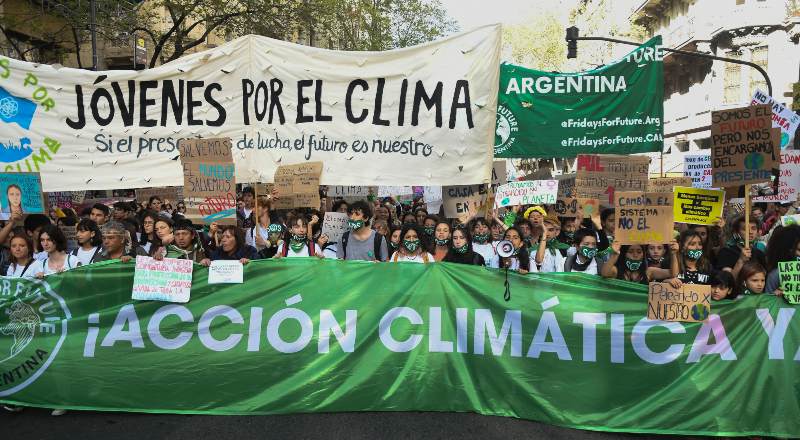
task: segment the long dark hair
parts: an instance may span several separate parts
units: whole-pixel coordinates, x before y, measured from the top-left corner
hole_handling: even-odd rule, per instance
[[[442,261],[450,261],[463,260],[467,255],[471,261],[474,251],[472,245],[472,237],[467,227],[461,226],[452,229],[450,241],[448,245],[448,250],[446,255]],[[461,232],[465,237],[467,245],[467,252],[464,254],[459,254],[455,252],[455,247],[453,241],[453,237],[456,232]]]
[[[139,230],[140,236],[139,244],[143,246],[158,239],[155,233],[155,222],[159,219],[159,214],[151,210],[143,210],[140,215],[140,226]],[[152,218],[154,223],[153,226],[153,240],[149,239],[145,231],[144,226],[145,218],[149,217]],[[136,239],[133,236],[132,239]]]
[[[767,271],[769,272],[777,268],[780,261],[792,261],[796,260],[795,255],[795,251],[800,240],[800,226],[796,225],[786,226],[787,227],[779,226],[775,228],[768,242],[766,252],[766,257]]]
[[[90,243],[93,247],[97,247],[102,245],[102,235],[100,230],[96,223],[90,219],[81,219],[78,223],[76,227],[76,231],[94,232],[94,235],[91,239]]]
[[[227,254],[232,256],[238,253],[242,249],[246,246],[245,237],[243,229],[237,226],[233,225],[227,225],[221,227],[220,232],[220,238],[226,231],[230,231],[232,236],[236,239],[236,246],[231,253]],[[219,248],[222,253],[226,253],[225,252],[220,244]]]
[[[517,258],[519,261],[519,268],[523,270],[530,271],[530,257],[529,252],[527,246],[523,241],[518,251],[517,255],[510,257],[500,257],[500,267],[503,268],[513,258]],[[509,227],[503,235],[504,240],[507,233],[511,231],[516,231],[522,241],[522,236],[519,230],[515,227]]]
[[[407,233],[411,230],[415,231],[419,240],[420,240],[420,245],[419,249],[423,252],[428,252],[425,246],[425,242],[422,236],[421,231],[421,227],[415,224],[404,224],[401,229],[400,238],[400,242],[398,248],[398,252],[402,251],[403,254],[406,254],[406,250],[403,244],[404,238]]]
[[[643,284],[647,284],[648,282],[646,258],[646,249],[644,245],[640,245],[625,245],[621,246],[619,256],[615,265],[617,269],[617,279],[637,282]],[[639,273],[640,277],[638,281],[626,278],[624,274],[630,272],[625,264],[626,254],[631,246],[641,246],[643,253],[643,261],[636,273]]]
[[[682,232],[679,237],[679,256],[678,254],[679,272],[684,273],[686,269],[685,261],[686,243],[691,239],[695,237],[699,239],[702,246],[702,238],[698,232],[692,229],[689,229]],[[703,248],[703,253],[701,257],[697,262],[697,267],[698,271],[709,272],[711,264],[704,245]]]

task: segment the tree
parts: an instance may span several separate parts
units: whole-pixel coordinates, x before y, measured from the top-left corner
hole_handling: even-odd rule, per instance
[[[517,25],[505,26],[503,30],[503,42],[510,50],[513,62],[533,69],[551,71],[560,71],[566,59],[566,43],[564,39],[564,28],[555,15],[546,12],[532,17],[527,23]]]

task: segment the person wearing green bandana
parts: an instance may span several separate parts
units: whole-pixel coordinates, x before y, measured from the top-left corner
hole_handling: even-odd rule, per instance
[[[472,241],[467,228],[455,228],[452,234],[452,239],[447,253],[442,261],[463,264],[481,266],[486,266],[483,257],[472,249]]]
[[[314,256],[320,258],[324,258],[324,254],[318,245],[312,241],[308,239],[308,232],[309,220],[303,215],[298,215],[292,219],[283,242],[280,243],[274,258],[287,257],[303,257]],[[309,246],[313,246],[313,250],[309,250]]]
[[[557,237],[560,229],[560,222],[556,216],[550,215],[543,219],[544,234],[542,233],[538,245],[534,247],[536,251],[535,256],[535,262],[539,272],[547,273],[558,272],[564,272],[564,267],[565,258],[562,254],[560,250],[569,248],[569,245],[560,242]]]
[[[451,238],[451,227],[449,223],[444,221],[439,221],[436,225],[434,235],[433,245],[431,249],[433,255],[436,261],[442,261],[449,251]]]
[[[513,249],[512,255],[500,258],[500,267],[523,274],[537,271],[535,265],[531,265],[531,259],[528,249],[525,245],[519,230],[514,227],[510,227],[505,232],[503,239],[511,242]]]
[[[349,230],[344,233],[337,248],[337,258],[347,260],[376,261],[386,261],[388,257],[387,245],[384,236],[370,228],[372,214],[372,210],[370,204],[362,200],[358,200],[350,205],[348,209],[348,226]]]
[[[564,272],[579,272],[591,275],[598,275],[602,262],[598,259],[597,238],[595,232],[589,229],[581,229],[575,234],[576,248],[576,252],[568,256],[565,261],[564,268]]]
[[[758,233],[758,226],[754,219],[750,219],[749,228],[749,237],[750,241],[749,246],[745,246],[746,225],[744,216],[740,215],[733,220],[730,228],[731,232],[728,237],[725,246],[721,248],[717,254],[715,268],[717,270],[726,270],[731,272],[736,278],[742,266],[748,261],[753,260],[766,267],[766,257],[764,252],[754,246],[757,241]]]
[[[397,262],[429,263],[434,262],[433,256],[424,249],[420,236],[421,234],[416,225],[404,225],[400,233],[401,240],[399,248],[392,256],[390,261]]]
[[[493,241],[493,234],[489,224],[484,218],[474,218],[472,222],[472,249],[483,257],[486,267],[495,268],[499,268],[499,257],[496,250],[497,241]]]
[[[605,278],[612,278],[629,281],[642,284],[647,284],[651,281],[657,281],[675,277],[670,270],[653,267],[648,268],[645,262],[645,251],[643,246],[638,244],[630,245],[621,245],[618,241],[614,241],[611,245],[612,252],[608,260],[601,268],[601,275]]]
[[[439,219],[436,217],[431,215],[427,215],[424,219],[422,223],[419,223],[419,216],[417,225],[421,225],[421,231],[422,233],[420,237],[422,241],[423,245],[427,251],[432,252],[435,246],[434,242],[434,238],[436,229],[436,225],[439,223]]]
[[[702,238],[697,231],[690,229],[681,233],[678,241],[679,245],[677,263],[678,261],[678,272],[676,277],[667,281],[675,288],[679,289],[682,284],[692,284],[709,285],[715,274],[708,257],[705,253]]]

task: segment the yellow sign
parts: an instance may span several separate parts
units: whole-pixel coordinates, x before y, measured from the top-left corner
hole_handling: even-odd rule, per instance
[[[689,187],[674,187],[674,193],[673,210],[674,222],[703,225],[712,225],[716,219],[722,215],[722,209],[724,204],[725,194],[724,190],[712,190]]]

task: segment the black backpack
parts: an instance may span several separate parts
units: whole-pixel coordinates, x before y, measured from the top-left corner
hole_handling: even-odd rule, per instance
[[[381,256],[381,247],[383,236],[375,231],[374,238],[374,255],[376,261],[382,261]],[[343,246],[343,252],[345,261],[347,257],[347,245],[349,237],[350,231],[346,231],[342,236],[340,245]]]

